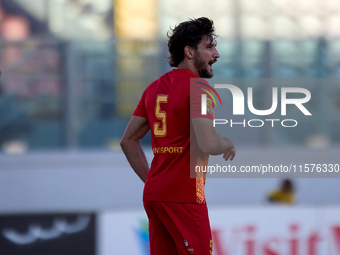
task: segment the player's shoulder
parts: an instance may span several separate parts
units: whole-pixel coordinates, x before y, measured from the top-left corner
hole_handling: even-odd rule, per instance
[[[169,79],[170,74],[171,76],[172,71],[171,71],[169,72],[168,72],[162,75],[157,79],[155,80],[151,83],[150,84],[147,88],[147,89],[152,88],[156,86],[161,83],[167,82]]]
[[[150,84],[147,88],[147,90],[152,90],[152,91],[156,90],[161,87],[166,87],[181,88],[182,93],[183,92],[188,91],[188,93],[191,89],[195,89],[199,87],[205,87],[209,92],[210,90],[210,86],[208,82],[204,79],[199,77],[189,70],[187,69],[174,69],[162,75],[157,79]]]
[[[198,77],[198,78],[191,79],[190,84],[190,93],[195,95],[199,95],[203,93],[210,93],[215,90],[210,86],[209,82],[202,78]]]
[[[185,81],[183,72],[181,71],[177,71],[180,69],[174,69],[162,75],[157,79],[153,81],[153,82],[149,84],[146,90],[150,90],[152,91],[157,90],[161,88],[168,87],[172,87],[172,86],[181,84]]]
[[[191,81],[186,79],[201,79],[191,71],[188,69],[182,68],[184,69],[173,69],[171,72],[167,73],[175,78],[180,79],[186,82]]]

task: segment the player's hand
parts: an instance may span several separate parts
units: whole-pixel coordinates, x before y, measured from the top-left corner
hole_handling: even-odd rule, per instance
[[[232,161],[234,158],[236,154],[236,149],[231,139],[227,138],[228,137],[223,137],[224,141],[229,145],[232,147],[232,148],[228,150],[228,151],[223,154],[223,158],[225,159],[226,162],[229,158]]]
[[[233,148],[223,154],[223,158],[224,158],[226,162],[229,158],[231,162],[234,158],[236,154],[236,150],[234,146]]]

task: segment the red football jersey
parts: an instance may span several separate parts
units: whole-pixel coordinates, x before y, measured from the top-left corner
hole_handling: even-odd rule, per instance
[[[209,155],[202,152],[199,148],[190,121],[191,118],[203,117],[213,119],[213,104],[210,96],[207,95],[207,115],[201,115],[201,95],[206,93],[202,90],[198,88],[203,85],[193,86],[190,87],[190,78],[200,78],[187,69],[175,69],[163,75],[157,80],[150,84],[144,92],[140,101],[133,115],[139,116],[147,118],[150,126],[152,137],[152,146],[154,157],[145,184],[143,198],[144,201],[162,201],[183,202],[206,203],[204,193],[205,175],[198,175],[199,178],[190,178],[190,159],[192,162],[192,168],[196,165],[202,166],[207,165]],[[203,83],[208,84],[205,80],[201,79]],[[190,148],[190,139],[191,141],[191,151]]]

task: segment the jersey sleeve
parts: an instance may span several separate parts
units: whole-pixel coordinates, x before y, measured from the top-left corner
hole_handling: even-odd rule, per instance
[[[210,86],[205,80],[201,79],[199,79],[204,81],[197,81],[197,79],[192,79],[190,83],[190,110],[191,118],[207,118],[213,120],[214,118],[214,107],[215,105],[213,100],[211,96],[211,92]],[[205,95],[206,110],[205,114],[202,114],[202,95]]]
[[[147,90],[148,89],[146,89],[143,94],[142,97],[139,102],[134,112],[133,111],[133,115],[142,117],[147,118],[147,116],[145,108],[145,101]]]

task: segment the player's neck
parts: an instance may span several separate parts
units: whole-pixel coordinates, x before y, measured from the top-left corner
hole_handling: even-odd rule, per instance
[[[193,66],[194,65],[185,61],[183,61],[178,65],[177,69],[187,69],[194,73],[195,75],[199,77],[199,73],[197,69]]]

